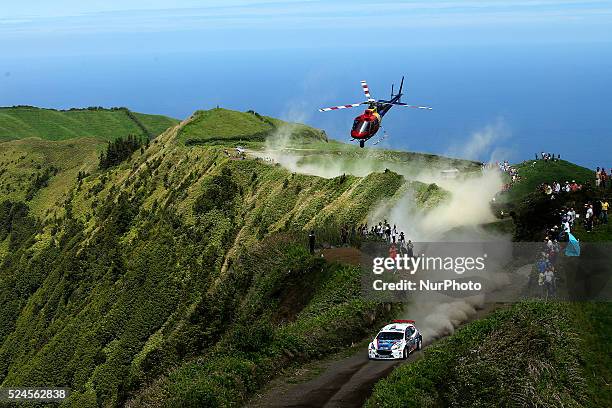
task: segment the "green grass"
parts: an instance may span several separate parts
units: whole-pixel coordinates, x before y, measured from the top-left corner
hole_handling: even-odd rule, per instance
[[[571,183],[574,179],[578,184],[594,183],[595,176],[594,171],[564,160],[554,161],[548,161],[539,160],[535,161],[526,161],[513,166],[518,169],[521,180],[513,185],[510,191],[502,196],[504,201],[516,203],[521,200],[530,193],[536,190],[539,185],[543,183],[550,183],[557,181],[563,185],[566,180]]]
[[[369,154],[379,163],[416,164],[415,169],[453,166],[477,169],[476,163],[417,154],[363,149],[336,142],[324,142],[320,131],[247,113],[219,109],[197,113],[183,128],[174,128],[152,141],[147,149],[135,152],[130,159],[106,171],[96,170],[97,156],[111,132],[103,129],[95,137],[60,140],[25,139],[0,142],[0,190],[13,201],[23,201],[32,182],[51,167],[58,170],[28,202],[29,215],[15,210],[25,208],[13,202],[0,216],[4,220],[0,248],[0,385],[68,385],[74,393],[67,406],[114,406],[133,401],[155,406],[224,405],[241,403],[283,367],[319,358],[346,346],[370,329],[376,318],[386,313],[380,305],[362,300],[359,295],[359,270],[345,266],[331,265],[306,254],[304,240],[310,227],[332,244],[340,239],[337,226],[344,223],[360,224],[381,201],[395,199],[411,188],[418,205],[427,209],[436,205],[448,195],[436,186],[407,181],[399,172],[382,170],[363,177],[345,174],[331,179],[292,173],[280,166],[256,160],[231,160],[224,155],[222,147],[244,140],[262,145],[261,136],[289,130],[295,149],[307,156],[346,157],[360,165]],[[122,111],[35,112],[26,131],[35,133],[45,117],[51,118],[50,128],[85,115],[130,117]],[[166,126],[163,118],[134,115],[133,126]],[[77,182],[78,171],[90,173]],[[216,200],[205,200],[214,193]]]
[[[254,112],[242,112],[219,108],[195,112],[187,124],[182,127],[178,137],[181,142],[188,144],[198,144],[216,142],[263,142],[267,137],[277,134],[286,134],[292,138],[308,140],[308,139],[319,140],[325,139],[324,133],[304,125],[298,124],[292,124],[260,115]]]
[[[609,220],[607,224],[603,224],[597,223],[593,228],[591,232],[587,232],[581,222],[577,222],[574,227],[574,231],[573,233],[580,241],[589,242],[612,242],[612,220]]]
[[[319,264],[303,269],[305,228],[337,224],[340,220],[358,223],[366,218],[368,209],[384,196],[392,196],[404,184],[403,177],[391,172],[371,174],[367,179],[351,176],[328,179],[291,173],[284,168],[254,160],[230,160],[219,146],[185,146],[176,140],[177,128],[153,140],[143,153],[136,152],[129,160],[103,172],[95,169],[79,183],[76,176],[90,160],[77,155],[88,151],[97,164],[95,149],[80,149],[82,139],[59,141],[28,139],[0,143],[6,150],[7,173],[27,187],[33,170],[41,172],[54,162],[60,169],[28,204],[42,222],[11,223],[0,250],[0,383],[9,384],[65,384],[75,391],[69,404],[82,407],[93,402],[112,407],[143,392],[146,386],[170,375],[174,367],[183,367],[164,388],[163,401],[191,401],[201,390],[218,390],[218,401],[241,401],[274,374],[277,364],[311,359],[332,351],[349,340],[337,336],[352,333],[333,324],[351,324],[351,330],[362,330],[375,305],[356,298],[358,273],[329,268],[318,280]],[[272,274],[273,261],[281,262],[289,250],[275,257],[267,246],[258,261],[242,267],[246,253],[277,232],[292,234],[297,261],[288,269],[281,263]],[[234,348],[236,334],[266,340],[270,332],[276,333],[272,343],[251,343],[251,350],[240,350],[238,355],[215,354],[208,358],[210,350]],[[231,187],[231,194],[218,195],[223,202],[201,200],[212,191],[215,183]],[[297,305],[286,293],[305,294]],[[104,145],[99,139],[87,139],[95,146]],[[274,359],[275,355],[284,355],[282,362]]]
[[[258,255],[248,255],[236,268],[236,274],[242,278],[251,276],[251,285],[241,302],[236,319],[213,349],[207,354],[194,361],[186,362],[171,372],[158,383],[138,394],[131,403],[137,406],[230,406],[244,403],[249,396],[267,381],[278,374],[279,367],[285,368],[344,349],[373,328],[379,319],[383,319],[390,314],[378,304],[360,300],[360,272],[358,268],[325,263],[321,258],[310,258],[304,246],[282,244],[280,248],[268,240],[253,250]],[[373,316],[370,324],[363,321],[366,314]]]
[[[0,143],[0,195],[5,199],[24,201],[35,177],[52,168],[58,170],[50,179],[47,186],[39,190],[28,203],[32,209],[39,217],[44,218],[46,210],[61,205],[69,191],[75,187],[79,171],[89,173],[97,169],[98,153],[104,146],[104,142],[94,138],[82,138],[59,141],[50,141],[37,138],[24,139],[8,141]]]
[[[62,111],[32,107],[5,107],[0,109],[0,141],[36,137],[47,140],[62,140],[85,137],[91,137],[103,140],[113,140],[119,137],[125,137],[130,134],[141,135],[145,133],[138,123],[128,116],[125,109],[114,109],[76,110]],[[178,124],[178,120],[158,115],[135,114],[135,116],[151,134],[158,135],[171,126]]]
[[[453,335],[426,349],[423,359],[397,369],[387,378],[376,384],[372,397],[367,402],[366,407],[423,407],[456,406],[485,407],[494,406],[517,407],[531,406],[552,407],[599,407],[612,405],[612,395],[609,389],[611,339],[609,335],[612,325],[610,318],[612,303],[580,304],[541,302],[522,302],[507,309],[503,309],[484,319],[468,324]]]

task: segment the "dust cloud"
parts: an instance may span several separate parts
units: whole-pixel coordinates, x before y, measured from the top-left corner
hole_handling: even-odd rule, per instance
[[[373,225],[385,219],[414,242],[459,242],[504,241],[511,247],[510,238],[485,231],[481,226],[497,220],[490,207],[491,201],[502,186],[502,176],[497,169],[479,169],[465,172],[461,169],[448,168],[448,161],[442,160],[438,163],[430,161],[412,160],[401,162],[387,160],[382,149],[369,149],[339,148],[323,151],[318,147],[293,147],[291,142],[292,126],[288,125],[280,128],[267,142],[264,151],[254,155],[280,164],[290,171],[329,178],[345,174],[364,176],[372,172],[379,172],[388,169],[404,176],[406,182],[415,181],[428,184],[434,183],[449,194],[444,200],[431,208],[425,208],[417,205],[414,189],[407,184],[404,193],[383,201],[368,214],[368,224]],[[452,334],[459,325],[474,317],[486,302],[484,294],[460,299],[442,296],[437,298],[424,294],[412,299],[406,308],[405,318],[416,320],[426,343],[446,335]],[[497,122],[472,134],[460,149],[454,147],[448,150],[451,155],[474,159],[484,154],[489,154],[489,162],[495,161],[500,151],[495,144],[508,136],[508,129],[501,120]],[[509,282],[508,274],[492,273],[485,277],[497,288],[501,288]],[[446,170],[452,170],[451,178]]]

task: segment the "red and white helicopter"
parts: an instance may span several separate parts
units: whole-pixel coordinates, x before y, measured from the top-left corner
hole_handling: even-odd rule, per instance
[[[360,115],[355,118],[351,132],[351,136],[354,140],[358,140],[362,149],[367,141],[377,133],[381,126],[382,119],[387,112],[394,106],[431,110],[431,107],[425,106],[410,105],[401,102],[404,77],[402,78],[398,93],[394,95],[393,84],[391,90],[391,98],[388,100],[377,100],[372,97],[366,81],[361,81],[361,85],[366,96],[367,100],[363,102],[353,104],[343,105],[318,109],[322,112],[358,107],[362,105],[368,105],[368,108]]]

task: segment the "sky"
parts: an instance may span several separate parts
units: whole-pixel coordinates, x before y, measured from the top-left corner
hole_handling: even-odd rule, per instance
[[[376,97],[386,97],[391,83],[407,75],[407,101],[435,106],[432,112],[392,112],[384,122],[390,135],[386,147],[468,156],[482,160],[503,154],[516,161],[534,156],[531,152],[556,149],[590,168],[607,159],[612,167],[609,144],[600,144],[612,135],[612,126],[606,118],[612,107],[612,83],[607,74],[612,71],[612,1],[579,0],[461,0],[395,1],[327,0],[293,1],[95,0],[86,2],[73,0],[41,1],[25,0],[3,4],[0,13],[0,105],[28,104],[59,108],[93,105],[126,105],[135,110],[185,117],[197,109],[219,105],[242,110],[250,109],[323,128],[333,137],[346,141],[346,131],[357,111],[318,115],[317,107],[361,101],[359,80],[368,79]],[[569,147],[582,144],[580,151]]]

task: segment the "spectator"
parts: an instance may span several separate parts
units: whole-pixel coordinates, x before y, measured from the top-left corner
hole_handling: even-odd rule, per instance
[[[568,213],[569,217],[570,217],[569,222],[570,222],[570,226],[573,228],[576,218],[576,212],[573,207],[571,207]]]
[[[585,227],[586,231],[590,233],[592,231],[593,225],[593,206],[589,204],[590,205],[584,205],[588,208],[587,209],[585,216]]]
[[[547,298],[549,296],[554,296],[555,292],[555,278],[552,266],[551,265],[544,273],[544,285]]]
[[[407,247],[407,256],[412,258],[413,256],[414,258],[414,251],[413,253],[414,246],[411,240],[408,240]]]
[[[543,272],[538,272],[538,284],[540,297],[541,296],[543,297],[545,293],[544,286],[545,276]]]
[[[395,259],[397,256],[397,251],[396,246],[395,244],[391,244],[389,248],[389,257],[393,259]]]
[[[348,230],[346,226],[347,225],[343,225],[341,229],[341,240],[342,244],[344,247],[348,246]]]
[[[601,202],[601,211],[600,215],[601,221],[604,225],[608,223],[608,213],[609,205],[608,200],[604,198]]]
[[[563,187],[564,192],[569,193],[570,191],[570,186],[568,181],[566,181],[565,184],[564,189]]]
[[[314,230],[311,230],[308,237],[309,239],[309,251],[311,255],[314,254],[315,250],[315,243],[316,239],[315,235]]]

